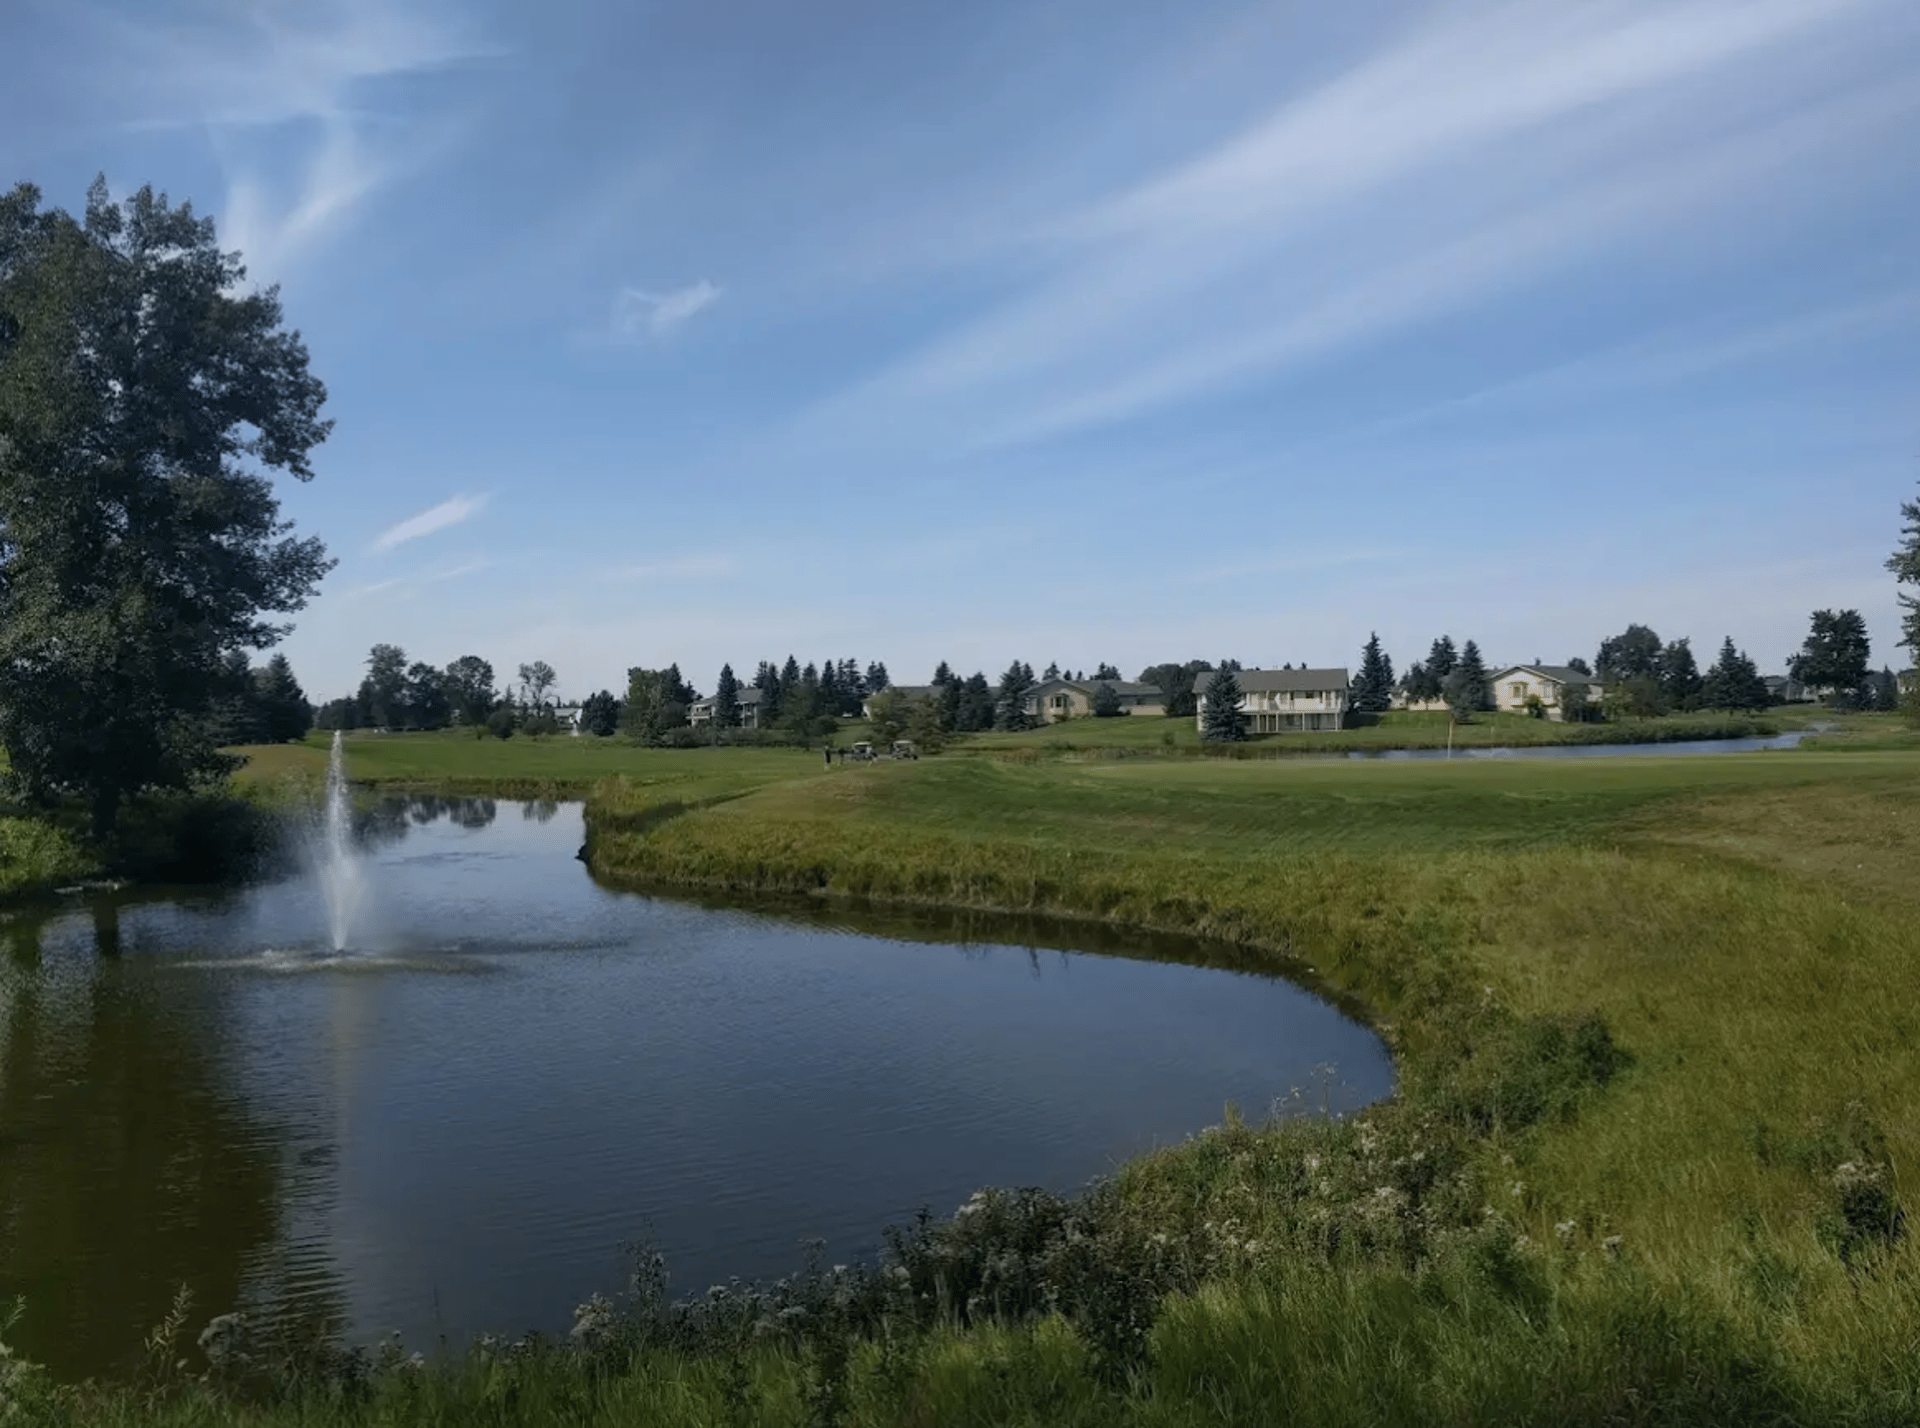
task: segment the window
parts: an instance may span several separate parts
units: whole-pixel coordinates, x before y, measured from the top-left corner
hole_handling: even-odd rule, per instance
[[[1522,701],[1526,697],[1527,689],[1525,682],[1517,681],[1510,685],[1511,696],[1516,701]]]

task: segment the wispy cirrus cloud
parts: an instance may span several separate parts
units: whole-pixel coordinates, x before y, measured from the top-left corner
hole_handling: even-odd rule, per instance
[[[738,572],[741,567],[739,559],[724,553],[691,553],[657,561],[632,564],[607,570],[602,578],[612,582],[629,583],[722,577]]]
[[[980,450],[1086,432],[1236,393],[1438,320],[1509,301],[1548,275],[1607,260],[1626,243],[1660,242],[1660,260],[1755,248],[1770,232],[1727,217],[1751,201],[1781,212],[1783,187],[1804,189],[1864,152],[1896,151],[1920,104],[1909,77],[1920,33],[1894,0],[1603,0],[1575,7],[1469,0],[1426,7],[1418,23],[1383,35],[1329,79],[1269,98],[1247,123],[1137,176],[1103,199],[1064,208],[1003,242],[1020,280],[1007,297],[806,413],[800,433],[835,441],[847,433],[910,433],[916,444]]]
[[[264,5],[238,0],[214,0],[206,5],[170,8],[163,17],[100,14],[93,47],[132,129],[202,130],[227,176],[228,190],[221,217],[221,246],[241,250],[256,281],[274,282],[326,240],[346,230],[366,200],[445,138],[444,124],[402,104],[371,105],[397,81],[498,53],[449,7],[430,0],[314,0],[298,5]]]
[[[380,533],[372,543],[372,550],[383,551],[464,522],[483,510],[488,499],[485,495],[473,496],[464,494],[455,496],[397,523]]]
[[[625,286],[614,296],[609,319],[609,332],[617,340],[665,339],[723,297],[723,288],[704,278],[685,286],[664,291],[649,291]]]

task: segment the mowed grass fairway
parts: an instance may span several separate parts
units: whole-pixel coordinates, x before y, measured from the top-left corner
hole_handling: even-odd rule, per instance
[[[692,802],[798,777],[824,767],[819,749],[701,748],[671,751],[639,748],[622,739],[567,735],[476,739],[468,732],[348,734],[344,740],[348,774],[353,783],[377,787],[408,787],[500,796],[583,796],[594,783],[616,775],[649,790],[671,789]],[[316,732],[298,744],[244,746],[234,751],[246,758],[239,781],[268,787],[316,785],[325,778],[332,736]]]
[[[1562,1351],[1588,1366],[1629,1349],[1588,1338],[1631,1302],[1730,1347],[1749,1373],[1795,1385],[1779,1412],[1809,1422],[1835,1413],[1912,1422],[1920,1384],[1920,1251],[1873,1187],[1920,1211],[1920,756],[1905,752],[1771,752],[1548,762],[1350,763],[944,759],[831,770],[664,821],[647,821],[648,790],[610,782],[590,805],[593,863],[603,874],[653,883],[1039,911],[1231,939],[1281,971],[1302,969],[1367,1001],[1399,1049],[1408,1101],[1426,1105],[1467,1063],[1449,1011],[1479,997],[1524,1017],[1598,1012],[1630,1061],[1603,1091],[1532,1135],[1476,1138],[1463,1152],[1488,1198],[1487,1216],[1512,1222],[1544,1295],[1530,1310],[1558,1347],[1534,1345],[1544,1374]],[[1237,1167],[1192,1146],[1132,1166],[1123,1180],[1169,1221],[1233,1219],[1257,1240],[1285,1240],[1267,1212],[1297,1214],[1299,1159],[1252,1135]],[[1218,1340],[1220,1381],[1257,1383],[1262,1336],[1325,1337],[1286,1308],[1286,1269],[1241,1274],[1168,1321]],[[1327,1353],[1407,1354],[1406,1374],[1471,1375],[1441,1318],[1407,1310]],[[1339,1365],[1293,1362],[1296,1379],[1348,1380]]]

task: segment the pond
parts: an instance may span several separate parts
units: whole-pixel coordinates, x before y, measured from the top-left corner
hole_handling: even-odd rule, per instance
[[[1611,744],[1602,743],[1489,747],[1462,746],[1451,749],[1388,749],[1348,752],[1347,759],[1411,759],[1572,758],[1760,752],[1795,748],[1809,734],[1805,730],[1776,735],[1740,738]]]
[[[804,1240],[823,1238],[830,1263],[869,1256],[923,1205],[942,1217],[987,1183],[1075,1188],[1129,1156],[1218,1122],[1229,1102],[1246,1114],[1354,1109],[1391,1091],[1392,1064],[1373,1033],[1293,984],[1209,965],[1205,947],[1002,924],[860,924],[650,898],[598,887],[578,860],[583,813],[573,804],[416,799],[367,815],[358,857],[367,896],[345,953],[335,954],[319,879],[299,878],[217,894],[96,898],[8,924],[12,947],[0,965],[0,1296],[27,1296],[15,1346],[64,1375],[123,1372],[181,1284],[193,1293],[194,1324],[231,1307],[366,1342],[396,1328],[419,1348],[484,1332],[563,1331],[581,1299],[625,1285],[625,1243],[644,1238],[666,1253],[675,1294],[798,1269]]]

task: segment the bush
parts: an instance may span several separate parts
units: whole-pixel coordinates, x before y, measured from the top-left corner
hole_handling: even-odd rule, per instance
[[[505,704],[493,710],[486,722],[486,729],[497,738],[505,740],[512,737],[518,724],[513,710]]]

